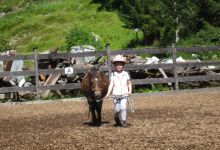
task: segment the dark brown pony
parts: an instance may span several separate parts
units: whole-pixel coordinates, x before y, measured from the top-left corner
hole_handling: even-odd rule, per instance
[[[92,116],[92,125],[101,125],[102,121],[100,120],[102,120],[101,116],[102,104],[103,103],[102,98],[107,94],[109,82],[108,78],[105,74],[101,72],[96,68],[92,68],[84,77],[82,81],[81,86],[82,91],[87,99],[87,101],[89,105],[89,110]]]

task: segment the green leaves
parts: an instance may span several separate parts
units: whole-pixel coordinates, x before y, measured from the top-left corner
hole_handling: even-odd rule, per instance
[[[144,35],[144,40],[143,38],[142,44],[147,44],[151,45],[155,43],[153,42],[158,40],[161,46],[169,45],[174,42],[176,42],[187,37],[200,31],[204,26],[206,22],[212,25],[219,27],[220,25],[220,0],[205,0],[201,1],[197,0],[139,0],[118,0],[118,6],[114,7],[115,0],[99,0],[103,3],[108,3],[109,6],[111,2],[113,7],[119,10],[121,16],[125,22],[127,27],[131,29],[136,28],[141,29]]]
[[[97,42],[99,41],[95,41],[95,37],[94,37],[89,29],[85,27],[76,27],[78,28],[71,29],[67,34],[66,38],[67,46],[68,49],[71,49],[72,46],[91,45],[97,47],[99,43]]]
[[[10,46],[8,41],[7,41],[3,35],[0,35],[0,52],[4,52],[11,49],[11,46]]]

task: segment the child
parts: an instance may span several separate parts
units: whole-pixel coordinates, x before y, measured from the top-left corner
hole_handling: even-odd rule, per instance
[[[126,109],[126,105],[128,97],[129,96],[131,96],[132,90],[132,86],[128,72],[124,71],[124,69],[123,69],[126,62],[126,59],[121,55],[116,55],[113,60],[114,68],[115,66],[115,71],[112,73],[109,86],[108,91],[104,99],[108,97],[111,93],[112,92],[113,97],[114,95],[114,113],[115,125],[118,126],[126,127],[126,113],[127,115]],[[121,121],[120,119],[121,117]]]

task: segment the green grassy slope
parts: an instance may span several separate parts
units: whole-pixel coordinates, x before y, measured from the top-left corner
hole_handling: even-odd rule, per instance
[[[100,36],[103,46],[106,42],[111,44],[111,49],[117,49],[125,47],[135,35],[134,31],[132,31],[123,27],[124,24],[120,21],[116,13],[112,12],[108,12],[104,10],[98,11],[100,5],[91,3],[91,0],[40,0],[33,2],[33,0],[10,0],[12,1],[2,0],[0,10],[2,11],[7,10],[11,11],[4,16],[0,18],[0,33],[3,33],[6,38],[9,39],[11,44],[15,45],[18,52],[23,53],[30,52],[33,46],[37,46],[40,51],[48,50],[63,47],[65,51],[65,37],[67,32],[72,28],[79,26],[84,26],[90,29],[91,31]]]

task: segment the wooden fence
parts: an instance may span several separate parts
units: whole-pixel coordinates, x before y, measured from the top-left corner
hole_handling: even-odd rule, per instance
[[[167,69],[171,69],[174,75],[173,77],[163,78],[155,78],[137,79],[133,79],[132,82],[133,85],[149,84],[156,83],[175,83],[175,89],[179,89],[179,82],[204,81],[216,80],[220,80],[220,75],[218,74],[211,75],[189,76],[179,77],[177,73],[177,67],[196,67],[214,65],[220,65],[220,61],[210,61],[196,62],[192,62],[176,63],[176,52],[182,52],[195,53],[209,51],[220,51],[220,46],[200,47],[181,48],[174,45],[168,48],[157,48],[133,49],[129,49],[113,51],[110,51],[110,45],[106,45],[106,51],[101,51],[78,53],[60,53],[42,54],[38,54],[36,48],[34,48],[34,54],[30,55],[24,55],[4,56],[0,56],[0,61],[23,60],[34,60],[35,64],[35,70],[13,71],[14,72],[8,71],[0,72],[0,77],[11,76],[9,77],[18,76],[35,76],[36,85],[27,87],[6,87],[0,88],[0,93],[16,92],[25,91],[35,91],[39,99],[40,91],[49,90],[72,89],[80,89],[80,83],[71,83],[63,84],[47,85],[45,86],[39,85],[39,74],[44,74],[48,75],[53,74],[60,74],[65,75],[65,69],[38,69],[38,60],[45,59],[68,59],[76,57],[101,56],[107,56],[107,67],[101,67],[100,70],[104,71],[108,71],[110,76],[111,71],[110,62],[111,64],[110,58],[112,55],[121,54],[125,55],[138,54],[136,55],[145,54],[164,54],[169,53],[172,55],[173,63],[171,64],[155,64],[131,65],[133,64],[126,65],[125,69],[130,71],[130,70],[153,69],[160,69],[158,68]],[[74,66],[73,68],[75,73],[82,73],[87,72],[87,68],[81,68]]]

